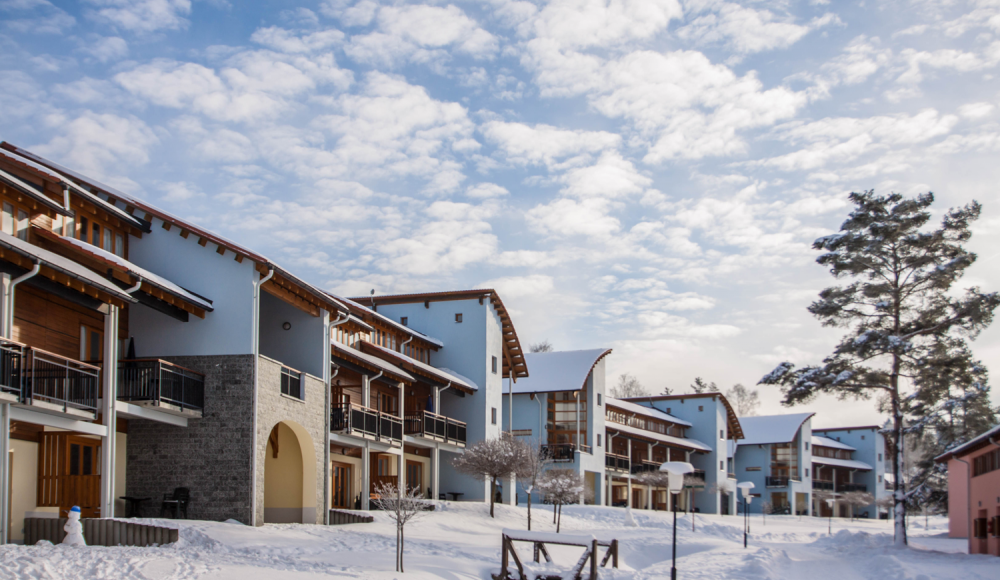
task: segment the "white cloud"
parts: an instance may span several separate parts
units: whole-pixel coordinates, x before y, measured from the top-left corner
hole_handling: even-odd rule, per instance
[[[621,230],[620,220],[608,215],[609,207],[605,200],[591,198],[580,200],[561,198],[547,204],[537,206],[526,212],[526,219],[533,229],[541,233],[563,237],[585,236],[598,239],[607,239]]]
[[[38,153],[54,159],[82,172],[106,179],[113,184],[132,167],[144,165],[149,162],[149,151],[159,140],[151,129],[140,119],[130,116],[125,117],[108,113],[100,114],[88,111],[76,118],[59,123],[59,134],[46,144],[35,148]]]
[[[106,23],[118,28],[135,33],[150,33],[162,30],[173,30],[186,29],[190,23],[185,17],[191,13],[191,0],[84,0],[84,2],[94,7],[86,12],[87,16],[97,21]]]
[[[275,26],[257,29],[251,36],[252,41],[277,51],[287,53],[309,53],[324,50],[341,44],[345,37],[344,33],[335,29],[324,30],[310,33],[297,34],[292,31]]]
[[[968,103],[959,107],[958,112],[960,116],[969,119],[979,119],[987,116],[991,114],[995,108],[993,104],[985,102],[978,102],[974,103]]]
[[[86,40],[81,43],[81,51],[89,55],[99,62],[104,63],[120,60],[128,56],[129,52],[128,44],[124,39],[114,36],[110,37],[94,36]]]
[[[608,200],[640,193],[652,183],[651,179],[639,173],[631,162],[625,159],[617,152],[605,152],[594,165],[571,169],[556,180],[566,185],[562,190],[566,195],[582,198],[592,198]]]
[[[5,0],[0,3],[0,11],[12,15],[0,18],[0,26],[10,31],[28,34],[50,34],[59,35],[64,33],[75,26],[76,19],[47,0]]]
[[[552,293],[555,285],[553,277],[539,274],[523,276],[514,276],[491,279],[476,285],[477,288],[492,288],[508,301],[530,298],[539,298]]]
[[[505,188],[499,185],[492,183],[480,183],[469,186],[466,191],[466,196],[477,199],[486,199],[496,197],[508,196],[510,192]]]
[[[591,154],[619,147],[622,138],[617,134],[601,131],[566,130],[543,124],[532,126],[520,123],[512,123],[497,121],[489,121],[480,128],[487,140],[494,142],[507,161],[519,165],[544,165],[551,168],[567,164],[578,164],[587,160]]]
[[[1000,41],[996,41],[987,47],[981,54],[954,49],[942,49],[934,51],[920,51],[912,48],[901,51],[900,56],[905,63],[907,68],[896,80],[899,84],[910,85],[915,85],[924,81],[924,68],[939,69],[948,69],[960,72],[971,72],[993,67],[1000,63]]]
[[[548,3],[539,11],[526,7],[521,8],[520,18],[524,20],[518,28],[522,36],[550,40],[565,49],[617,45],[628,41],[646,39],[665,29],[671,20],[680,18],[683,10],[676,0],[557,0]]]
[[[676,31],[680,38],[691,41],[698,45],[722,43],[737,54],[749,54],[791,46],[813,30],[838,21],[837,17],[829,13],[804,25],[796,24],[791,17],[780,18],[768,10],[758,10],[733,3],[693,3],[694,7],[689,6],[689,14],[702,14]]]

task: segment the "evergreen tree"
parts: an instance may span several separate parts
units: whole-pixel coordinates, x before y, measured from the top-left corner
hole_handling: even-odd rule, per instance
[[[816,261],[829,268],[833,276],[847,283],[825,289],[808,310],[826,326],[847,328],[847,333],[821,365],[798,368],[786,361],[761,380],[761,384],[781,385],[786,406],[808,402],[820,394],[832,394],[842,398],[868,398],[877,393],[888,395],[892,426],[887,434],[893,474],[895,512],[895,534],[897,545],[906,544],[905,513],[906,496],[901,463],[905,413],[909,410],[908,401],[919,397],[925,384],[914,379],[932,372],[937,360],[933,355],[942,340],[963,343],[963,337],[972,338],[989,325],[1000,296],[970,288],[960,295],[949,291],[977,257],[963,247],[971,235],[970,224],[980,216],[981,206],[976,202],[946,212],[938,229],[925,231],[934,197],[930,192],[910,199],[898,194],[880,196],[871,191],[849,194],[854,208],[838,233],[815,240],[813,248],[824,252]],[[915,393],[905,393],[902,379],[913,379]]]
[[[707,382],[700,377],[696,377],[693,384],[689,386],[695,394],[700,394],[708,392],[720,392],[715,382]]]

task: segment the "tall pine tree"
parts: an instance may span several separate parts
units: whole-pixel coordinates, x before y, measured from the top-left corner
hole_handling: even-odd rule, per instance
[[[949,291],[977,257],[963,247],[971,235],[969,225],[980,216],[981,206],[977,202],[946,212],[939,228],[927,231],[933,197],[930,192],[910,199],[898,194],[883,196],[870,191],[849,194],[854,207],[838,233],[815,240],[813,248],[824,252],[816,261],[829,268],[831,274],[846,283],[825,289],[808,310],[826,326],[846,328],[847,333],[821,365],[798,368],[785,361],[761,380],[761,384],[781,385],[786,406],[804,403],[823,393],[842,398],[867,398],[880,393],[889,398],[892,428],[887,436],[894,477],[895,535],[897,545],[906,545],[905,512],[906,495],[902,470],[904,423],[908,402],[916,394],[905,389],[909,382],[918,394],[924,385],[915,379],[935,364],[933,353],[943,340],[960,344],[964,338],[973,338],[992,321],[993,312],[1000,302],[1000,296],[970,288],[959,294]]]

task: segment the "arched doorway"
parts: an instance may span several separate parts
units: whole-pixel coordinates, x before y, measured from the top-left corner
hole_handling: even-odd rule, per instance
[[[302,426],[292,421],[284,421],[276,424],[272,429],[267,442],[264,466],[264,523],[316,523],[316,461],[312,439]]]

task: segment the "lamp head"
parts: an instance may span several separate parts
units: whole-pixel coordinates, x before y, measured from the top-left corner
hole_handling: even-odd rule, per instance
[[[744,497],[750,497],[750,490],[755,487],[753,482],[741,482],[737,484],[737,486],[741,492]]]
[[[693,465],[687,462],[678,462],[671,461],[662,464],[658,470],[682,476],[686,474],[692,473],[694,469]]]

